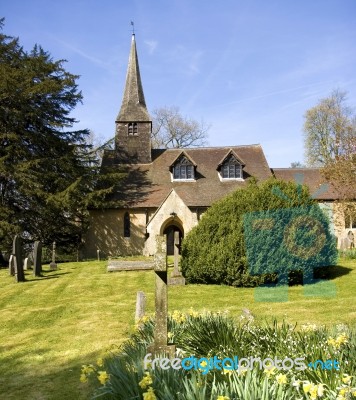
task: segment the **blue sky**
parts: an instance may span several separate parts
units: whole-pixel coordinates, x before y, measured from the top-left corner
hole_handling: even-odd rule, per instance
[[[149,110],[164,106],[178,106],[183,114],[211,125],[209,132],[209,145],[222,146],[261,143],[271,167],[288,167],[292,161],[303,161],[303,116],[306,110],[337,88],[348,91],[348,104],[356,107],[356,0],[350,0],[165,0],[71,0],[54,1],[50,0],[2,0],[0,15],[6,17],[4,33],[19,36],[22,44],[29,51],[36,42],[51,53],[54,59],[67,59],[66,70],[81,76],[78,83],[84,97],[84,104],[76,108],[73,114],[79,121],[76,128],[87,128],[103,139],[108,139],[114,135],[114,122],[121,104],[131,38],[131,19],[135,22],[137,48],[146,101]]]

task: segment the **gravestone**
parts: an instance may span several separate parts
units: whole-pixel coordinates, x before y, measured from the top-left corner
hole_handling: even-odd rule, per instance
[[[14,276],[15,274],[14,256],[15,255],[11,254],[9,260],[9,275]]]
[[[15,278],[17,282],[21,282],[25,281],[23,266],[22,249],[22,241],[20,237],[21,236],[15,235],[13,242],[14,265],[15,274]]]
[[[174,358],[175,349],[175,345],[168,345],[167,327],[168,307],[167,284],[167,254],[166,235],[161,236],[157,235],[156,238],[156,253],[154,257],[155,287],[155,317],[154,342],[146,350],[153,355],[164,354]]]
[[[33,275],[36,276],[41,276],[42,268],[42,245],[40,241],[36,241],[34,244],[34,258]]]
[[[30,257],[26,257],[24,260],[23,269],[26,270],[31,269],[32,267],[32,261]]]
[[[171,276],[168,280],[168,284],[171,285],[185,285],[185,279],[182,274],[179,270],[179,244],[180,246],[179,232],[175,230],[174,235],[174,268]]]
[[[141,319],[145,314],[146,297],[144,293],[145,292],[139,291],[137,294],[136,304],[135,321],[136,323],[140,321]]]
[[[57,265],[55,261],[55,254],[56,244],[57,243],[53,242],[52,249],[52,262],[50,264],[50,270],[57,270]]]

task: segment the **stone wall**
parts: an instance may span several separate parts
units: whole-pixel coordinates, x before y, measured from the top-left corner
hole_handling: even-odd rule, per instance
[[[100,251],[100,256],[104,258],[109,257],[113,257],[125,255],[135,255],[142,254],[145,242],[146,222],[146,212],[138,210],[129,210],[130,219],[130,237],[124,237],[124,215],[128,210],[122,209],[108,209],[106,210],[90,210],[90,227],[84,238],[82,252],[82,257],[86,259],[91,258],[96,258],[98,248]]]

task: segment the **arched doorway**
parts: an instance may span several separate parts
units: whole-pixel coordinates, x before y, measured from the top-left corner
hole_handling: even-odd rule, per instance
[[[163,234],[167,234],[167,255],[174,255],[174,232],[178,231],[179,233],[179,253],[180,251],[180,247],[182,240],[183,236],[183,232],[181,228],[176,224],[170,224],[164,228]]]

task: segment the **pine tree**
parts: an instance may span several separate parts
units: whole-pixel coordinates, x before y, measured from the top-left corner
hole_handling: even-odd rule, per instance
[[[76,105],[82,101],[82,93],[78,90],[77,77],[64,69],[65,60],[54,61],[48,53],[41,46],[35,45],[31,52],[26,52],[19,43],[19,39],[0,33],[0,244],[7,249],[14,233],[21,233],[24,238],[30,240],[40,240],[46,244],[55,241],[68,249],[77,247],[87,223],[87,208],[92,203],[98,205],[112,189],[117,177],[116,171],[104,175],[99,173],[98,161],[91,146],[85,143],[90,130],[73,130],[76,120],[71,114]],[[0,24],[2,30],[4,20]]]

